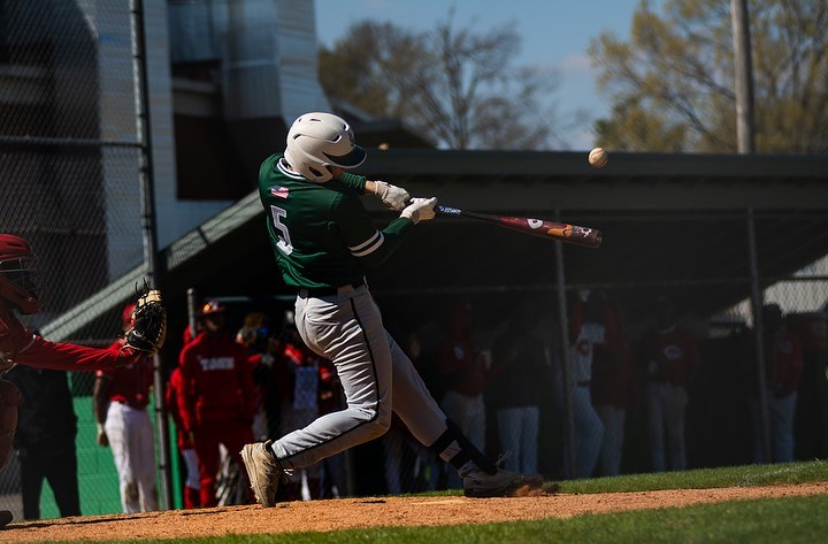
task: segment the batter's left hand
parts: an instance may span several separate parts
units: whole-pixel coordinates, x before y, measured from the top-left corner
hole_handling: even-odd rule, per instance
[[[413,198],[408,206],[404,208],[401,214],[401,217],[406,217],[412,220],[416,225],[419,221],[430,220],[435,217],[435,207],[437,203],[436,197],[430,198]]]
[[[404,189],[383,181],[373,181],[374,187],[374,194],[380,198],[387,208],[397,211],[401,211],[406,205],[407,201],[411,198],[409,193]]]

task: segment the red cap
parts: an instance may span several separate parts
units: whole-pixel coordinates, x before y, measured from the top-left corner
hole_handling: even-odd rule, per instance
[[[220,301],[216,300],[209,300],[202,305],[199,311],[199,315],[203,317],[209,315],[223,313],[225,309],[224,305]]]

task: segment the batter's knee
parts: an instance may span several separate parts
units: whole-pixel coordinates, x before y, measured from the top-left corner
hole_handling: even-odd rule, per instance
[[[385,434],[390,429],[392,417],[392,411],[390,410],[378,409],[380,410],[369,410],[364,412],[367,417],[367,420],[364,425],[366,430],[370,435],[370,439],[375,439]]]

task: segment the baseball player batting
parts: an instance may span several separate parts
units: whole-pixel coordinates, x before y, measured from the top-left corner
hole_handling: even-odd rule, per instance
[[[301,116],[290,126],[285,153],[269,156],[260,168],[259,193],[266,212],[269,237],[285,283],[296,290],[295,319],[300,337],[313,352],[332,361],[342,382],[347,408],[321,416],[309,425],[275,440],[244,445],[241,454],[256,497],[263,506],[274,507],[277,486],[282,475],[308,466],[347,449],[385,434],[395,412],[416,438],[457,469],[468,497],[508,496],[523,488],[539,488],[543,477],[505,471],[481,453],[442,412],[408,358],[384,328],[380,312],[364,280],[365,271],[385,262],[417,223],[434,218],[436,198],[413,198],[402,188],[345,172],[362,164],[367,153],[354,143],[353,131],[343,119],[329,113],[310,113]],[[378,196],[386,206],[401,213],[383,231],[375,228],[359,198],[362,193]]]

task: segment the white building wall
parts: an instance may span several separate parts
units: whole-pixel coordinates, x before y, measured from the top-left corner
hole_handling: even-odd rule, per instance
[[[159,246],[163,248],[207,219],[229,206],[231,202],[194,202],[178,201],[176,194],[176,173],[172,102],[172,85],[169,62],[166,0],[144,0],[150,100],[151,131]],[[124,143],[140,141],[140,127],[136,121],[138,84],[132,59],[134,44],[132,16],[128,10],[101,9],[108,0],[77,0],[77,4],[84,14],[90,30],[98,43],[100,137],[103,141]],[[103,148],[102,157],[107,219],[108,274],[110,278],[117,278],[143,260],[143,235],[141,219],[142,181],[138,170],[139,152],[137,148],[107,146]]]
[[[91,33],[97,40],[99,101],[100,139],[106,142],[139,143],[139,137],[135,114],[136,109],[136,95],[135,75],[131,60],[133,48],[131,14],[126,10],[99,9],[103,0],[80,0],[78,5],[84,14]],[[106,206],[106,229],[109,278],[116,278],[132,268],[143,259],[142,230],[140,221],[141,179],[137,170],[140,151],[136,148],[107,146],[102,148],[102,167]]]
[[[288,125],[303,112],[330,109],[317,78],[317,50],[315,18],[315,2],[307,0],[246,0],[229,2],[225,0],[215,3],[214,23],[217,27],[218,50],[223,57],[225,69],[223,75],[225,117],[230,120],[270,117],[283,117]]]
[[[172,84],[168,41],[167,0],[144,0],[147,49],[149,90],[155,186],[156,209],[158,220],[158,242],[160,248],[164,248],[188,231],[194,228],[230,205],[230,201],[191,202],[178,200],[177,193],[173,115]]]
[[[330,108],[317,81],[317,51],[314,2],[306,0],[217,0],[210,3],[216,54],[222,57],[225,118],[231,120],[267,117],[284,118],[287,125],[303,112]],[[168,6],[166,0],[144,0],[152,145],[159,247],[163,249],[184,234],[229,206],[231,201],[185,201],[177,198],[173,111],[173,92],[170,65]],[[101,138],[108,141],[139,142],[139,128],[135,120],[137,84],[129,65],[133,44],[131,14],[125,11],[113,18],[111,9],[104,18],[98,8],[106,0],[77,0],[98,38],[101,95],[100,100]],[[143,251],[142,226],[140,222],[141,194],[140,178],[136,171],[137,151],[118,147],[105,149],[103,154],[108,220],[109,275],[114,279],[141,261]]]

